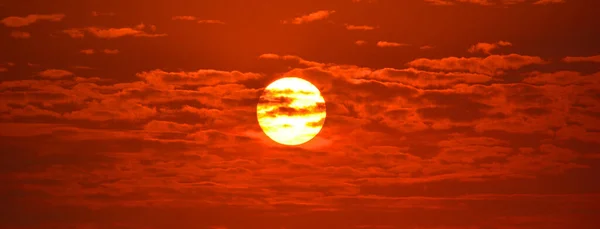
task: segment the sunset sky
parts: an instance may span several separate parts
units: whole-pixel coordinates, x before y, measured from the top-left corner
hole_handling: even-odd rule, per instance
[[[0,0],[0,229],[409,229],[600,229],[600,9],[599,0],[162,0]],[[326,122],[317,136],[306,144],[290,146],[277,143],[265,135],[257,120],[257,105],[266,85],[284,76],[301,77],[318,87],[326,105]]]

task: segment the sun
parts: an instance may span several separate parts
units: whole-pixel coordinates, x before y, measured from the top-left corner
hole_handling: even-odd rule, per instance
[[[325,101],[317,87],[303,79],[295,77],[286,77],[276,80],[267,86],[259,100],[257,107],[257,116],[259,125],[268,137],[276,142],[286,145],[300,145],[309,141],[315,137],[322,129],[326,116],[326,108]]]

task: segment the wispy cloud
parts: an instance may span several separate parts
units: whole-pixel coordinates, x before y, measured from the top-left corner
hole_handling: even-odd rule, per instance
[[[46,21],[57,22],[62,20],[65,16],[64,14],[32,14],[24,17],[14,16],[6,17],[0,21],[3,24],[8,27],[20,27],[27,26],[36,22],[41,21]]]
[[[336,12],[337,11],[331,10],[321,10],[314,12],[294,18],[295,19],[283,21],[284,24],[303,24],[316,21],[323,20],[327,18],[332,14]]]
[[[18,39],[27,39],[31,37],[31,34],[29,32],[17,31],[12,31],[10,34],[11,37]]]
[[[63,32],[67,34],[73,38],[83,38],[86,32],[87,33],[95,37],[109,39],[129,36],[136,37],[160,37],[167,36],[167,34],[159,33],[153,33],[157,28],[153,25],[147,26],[144,24],[140,24],[134,27],[112,28],[91,27],[81,28],[75,28],[63,30]]]
[[[396,42],[382,41],[378,41],[377,44],[378,47],[398,47],[409,46],[409,44],[400,43]]]

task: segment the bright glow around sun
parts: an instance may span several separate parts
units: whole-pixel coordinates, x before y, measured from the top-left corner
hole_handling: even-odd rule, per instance
[[[326,117],[325,102],[318,89],[312,84],[304,79],[293,77],[286,77],[275,81],[266,87],[257,107],[257,116],[259,124],[267,136],[278,143],[286,145],[299,145],[307,142],[316,136],[322,128]]]

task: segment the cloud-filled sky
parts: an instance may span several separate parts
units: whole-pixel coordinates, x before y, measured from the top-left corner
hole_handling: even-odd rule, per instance
[[[595,1],[557,0],[295,0],[147,1],[85,0],[25,1],[11,0],[0,3],[0,206],[0,228],[70,228],[101,229],[105,228],[298,229],[596,229],[600,227],[600,91],[600,4]],[[284,146],[269,139],[258,125],[256,108],[266,85],[283,76],[296,76],[310,81],[322,92],[327,117],[319,135],[301,146]]]

